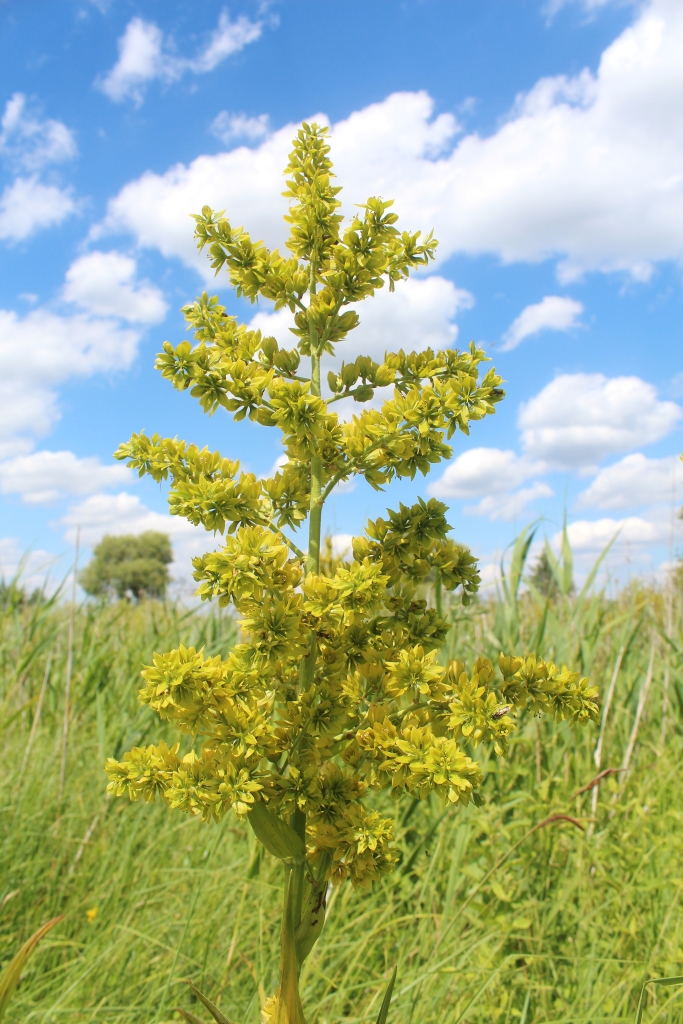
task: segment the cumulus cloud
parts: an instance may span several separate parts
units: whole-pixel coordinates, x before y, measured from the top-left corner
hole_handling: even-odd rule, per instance
[[[57,388],[68,380],[104,372],[118,372],[128,369],[135,357],[141,336],[140,325],[162,321],[167,309],[161,292],[151,284],[135,280],[136,264],[133,259],[117,252],[93,252],[76,259],[67,272],[60,298],[81,308],[79,312],[64,313],[58,308],[37,307],[22,317],[16,311],[0,309],[0,360],[4,369],[0,383],[0,458],[23,454],[31,450],[35,438],[46,434],[59,417]],[[126,319],[132,326],[123,326]]]
[[[514,451],[480,447],[467,450],[449,463],[441,477],[429,486],[428,492],[436,497],[465,500],[481,497],[476,505],[465,506],[463,511],[468,515],[485,516],[492,520],[510,521],[518,517],[527,506],[534,501],[552,496],[553,492],[547,484],[537,481],[526,488],[519,488],[520,484],[529,478],[545,472],[547,467],[524,456],[518,456]]]
[[[108,487],[116,486],[130,479],[130,471],[120,464],[102,465],[97,457],[78,458],[72,451],[52,451],[44,450],[27,455],[12,458],[0,463],[0,491],[4,494],[18,494],[26,504],[51,504],[68,495],[88,495]]]
[[[174,550],[174,562],[171,567],[173,578],[182,583],[193,592],[196,586],[191,580],[192,567],[191,558],[222,545],[222,538],[208,533],[201,527],[195,527],[182,517],[156,512],[148,508],[137,496],[124,492],[116,494],[95,494],[69,509],[66,515],[60,520],[60,524],[65,530],[65,538],[70,544],[74,544],[79,527],[81,543],[87,547],[93,547],[106,535],[138,534],[149,530],[163,532],[171,537]]]
[[[139,103],[142,101],[142,86],[154,78],[163,78],[169,73],[162,56],[163,33],[156,25],[135,17],[129,22],[123,36],[118,40],[119,60],[99,84],[103,92],[117,103],[129,97]]]
[[[567,529],[568,536],[573,552],[597,552],[602,550],[616,537],[619,545],[642,547],[650,545],[667,543],[670,532],[670,525],[664,518],[658,521],[636,516],[632,516],[620,519],[604,518],[594,521],[578,520],[570,524]],[[560,533],[553,538],[552,545],[557,546],[560,540]]]
[[[425,278],[415,278],[397,283],[393,294],[386,287],[377,292],[374,298],[360,303],[355,307],[360,317],[360,325],[336,346],[336,358],[325,356],[325,372],[342,359],[349,362],[362,353],[381,363],[386,351],[422,351],[429,347],[437,350],[452,346],[458,337],[458,326],[452,321],[461,311],[471,308],[474,302],[473,296],[466,290],[457,288],[451,281],[437,275]],[[286,308],[275,313],[257,313],[250,322],[250,328],[261,330],[264,335],[274,335],[283,346],[291,347],[295,339],[288,329],[293,325],[293,316]]]
[[[98,372],[123,370],[129,367],[136,353],[140,336],[138,331],[123,328],[115,320],[92,317],[84,314],[63,316],[40,307],[21,317],[11,310],[0,310],[0,361],[4,369],[0,385],[0,454],[14,453],[17,439],[29,439],[46,434],[59,415],[56,390],[57,386],[74,377],[86,377]]]
[[[252,142],[261,140],[270,133],[269,118],[266,113],[255,117],[250,117],[242,113],[236,114],[231,114],[226,111],[222,111],[214,118],[208,130],[225,145],[229,145],[240,139]]]
[[[76,211],[76,206],[70,189],[62,189],[53,185],[46,185],[38,181],[37,174],[29,177],[19,177],[10,185],[6,186],[0,198],[0,238],[12,241],[22,241],[38,230],[60,224],[64,219]]]
[[[205,255],[197,253],[189,214],[199,212],[204,205],[226,210],[229,217],[237,217],[254,238],[263,239],[272,247],[284,244],[285,234],[282,218],[287,208],[286,200],[280,195],[283,189],[282,173],[296,126],[290,125],[275,133],[255,149],[242,147],[212,156],[202,155],[188,165],[178,163],[161,175],[149,171],[126,185],[108,204],[105,221],[92,231],[95,237],[111,232],[131,232],[140,246],[159,250],[167,258],[178,258],[201,273],[208,284],[216,280]]]
[[[106,534],[118,535],[143,532],[147,530],[161,530],[175,537],[195,536],[206,544],[207,535],[203,528],[194,527],[184,518],[156,512],[146,507],[139,497],[125,492],[114,494],[95,494],[70,509],[60,522],[67,528],[66,538],[70,543],[76,540],[76,528],[80,525],[82,542],[87,545],[94,545]]]
[[[634,453],[601,470],[588,488],[580,494],[577,502],[578,508],[592,507],[604,509],[626,508],[675,500],[676,492],[680,496],[683,486],[683,464],[677,455],[658,459],[650,459],[641,453]]]
[[[483,498],[475,506],[465,506],[463,511],[467,515],[485,516],[491,520],[512,521],[519,517],[529,504],[540,499],[552,497],[554,492],[546,483],[538,481],[526,488],[522,488],[515,492],[492,495]]]
[[[239,17],[232,23],[225,9],[220,15],[218,25],[212,34],[207,46],[189,64],[190,69],[196,73],[203,73],[211,71],[230,55],[243,49],[246,45],[259,39],[263,28],[263,22],[252,22],[244,16]]]
[[[21,585],[30,590],[41,588],[45,585],[48,574],[54,569],[58,559],[52,554],[40,549],[31,550],[22,548],[16,538],[5,537],[0,539],[0,579],[7,582],[18,576]]]
[[[468,499],[499,494],[512,490],[528,478],[544,472],[545,466],[528,458],[518,456],[514,451],[495,448],[480,447],[467,450],[449,463],[440,479],[429,485],[429,494],[444,498]]]
[[[47,164],[60,162],[73,158],[77,151],[74,135],[70,129],[60,121],[49,119],[41,120],[39,116],[29,111],[25,94],[17,92],[7,102],[0,123],[0,154],[18,169],[30,172],[38,171]]]
[[[115,102],[131,99],[138,104],[142,102],[146,84],[156,79],[166,82],[177,80],[187,71],[198,74],[210,72],[229,56],[260,37],[263,23],[251,21],[243,15],[232,22],[224,10],[220,15],[218,24],[204,48],[193,59],[176,56],[158,26],[139,17],[132,18],[118,42],[119,56],[113,68],[97,82],[100,89]]]
[[[351,558],[353,553],[352,543],[353,541],[353,535],[349,534],[341,533],[332,536],[332,553],[335,558]]]
[[[520,96],[506,121],[492,135],[464,134],[451,114],[434,115],[434,103],[426,93],[398,93],[352,114],[332,128],[333,155],[348,207],[374,193],[394,198],[403,226],[436,229],[442,261],[455,253],[491,253],[508,262],[558,258],[561,280],[569,280],[588,270],[626,271],[639,280],[649,277],[653,262],[683,258],[683,131],[678,113],[683,103],[683,7],[678,0],[650,0],[634,16],[634,20],[603,53],[596,73],[540,79],[527,95]],[[132,232],[140,245],[151,246],[197,267],[186,214],[208,203],[223,210],[272,247],[283,244],[281,175],[296,125],[286,125],[252,149],[241,148],[172,167],[162,175],[148,173],[125,186],[108,206],[107,228]]]
[[[592,469],[605,457],[658,441],[676,427],[681,417],[681,409],[675,402],[659,400],[654,386],[635,376],[608,378],[602,374],[562,374],[520,407],[519,420],[523,445],[529,457],[542,460],[559,469]]]
[[[63,298],[98,316],[114,316],[135,323],[156,323],[163,320],[168,308],[160,289],[148,283],[136,281],[136,260],[116,251],[108,252],[94,251],[75,260],[67,270],[63,294]]]
[[[517,347],[525,338],[545,330],[567,331],[576,326],[583,309],[582,303],[570,298],[558,296],[546,296],[538,303],[527,306],[513,322],[503,338],[504,343],[501,347],[500,351],[508,351]]]

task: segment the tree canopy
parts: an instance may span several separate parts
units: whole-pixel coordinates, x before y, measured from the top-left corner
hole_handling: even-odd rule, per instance
[[[169,581],[168,565],[174,560],[169,535],[154,531],[147,531],[139,535],[105,536],[95,548],[92,559],[80,575],[79,582],[88,595],[98,597],[132,598],[136,600],[143,598],[164,598]]]

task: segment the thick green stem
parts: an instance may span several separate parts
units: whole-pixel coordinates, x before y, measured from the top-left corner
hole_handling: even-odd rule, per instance
[[[298,988],[299,968],[296,947],[296,906],[298,902],[300,912],[305,866],[305,861],[300,863],[285,863],[284,906],[281,935],[280,977],[275,1024],[305,1024]]]
[[[435,568],[435,584],[434,589],[435,605],[435,609],[439,618],[444,619],[443,585],[440,568]],[[438,652],[437,659],[439,664],[446,665],[448,661],[448,657],[446,651],[446,647],[449,629]]]
[[[307,575],[310,572],[319,573],[320,565],[320,556],[322,509],[321,493],[322,489],[322,461],[319,455],[315,454],[311,456],[311,473],[308,552],[305,570]],[[309,688],[313,682],[317,655],[317,645],[316,638],[312,633],[309,654],[302,662],[300,680],[302,689]],[[320,356],[313,349],[311,359],[312,364],[311,393],[320,398]]]
[[[308,558],[305,571],[319,573],[322,512],[321,494],[322,490],[322,460],[318,454],[313,454],[311,458],[309,536]],[[321,394],[320,354],[312,348],[311,359],[311,394],[318,398]]]
[[[297,933],[302,923],[306,874],[306,861],[286,862],[284,866],[285,879],[284,888],[284,908],[281,935],[280,974],[278,1009],[276,1024],[305,1024],[298,988],[298,982],[302,959],[299,953],[299,941]],[[306,827],[306,818],[304,813],[298,810],[292,816],[290,824],[296,833],[305,841]]]
[[[301,964],[319,935],[324,917],[324,890],[314,883],[304,909],[304,892],[306,880],[306,861],[285,864],[285,897],[281,936],[280,981],[277,1016],[275,1024],[305,1024],[298,988],[299,975]],[[318,573],[320,568],[320,554],[322,507],[322,461],[319,455],[314,453],[311,458],[309,541],[305,571]],[[321,397],[320,353],[317,334],[311,321],[310,330],[311,352],[311,395]],[[312,635],[309,653],[301,663],[301,689],[310,687],[314,678],[317,655],[316,637]],[[306,819],[304,813],[298,810],[292,815],[291,826],[306,843]],[[315,294],[315,273],[312,265],[310,290],[311,296]]]
[[[435,609],[439,617],[443,619],[443,588],[440,570],[436,567],[435,572]]]

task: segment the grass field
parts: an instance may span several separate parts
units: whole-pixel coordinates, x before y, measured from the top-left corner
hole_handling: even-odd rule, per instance
[[[303,992],[311,1024],[374,1020],[391,967],[399,966],[390,1024],[422,1024],[632,1021],[644,977],[683,973],[683,830],[682,826],[683,632],[679,595],[634,584],[614,599],[582,593],[546,602],[508,592],[456,612],[448,646],[463,659],[529,649],[579,668],[599,685],[604,699],[615,681],[602,744],[601,768],[624,768],[602,779],[593,817],[595,790],[580,791],[598,774],[594,759],[599,727],[576,730],[529,718],[519,730],[505,763],[490,766],[485,808],[446,812],[438,802],[406,803],[398,831],[401,867],[371,892],[335,891],[325,931],[304,969]],[[175,1005],[193,1006],[184,978],[193,978],[236,1024],[257,1024],[260,1002],[275,986],[281,869],[267,854],[260,860],[253,836],[234,819],[210,827],[164,808],[105,799],[104,759],[164,734],[157,717],[136,703],[140,663],[182,641],[224,653],[235,636],[230,618],[155,603],[78,608],[74,621],[73,672],[63,794],[59,801],[70,608],[62,603],[17,603],[9,591],[0,618],[3,763],[1,795],[0,967],[41,923],[58,914],[66,915],[37,948],[7,1014],[8,1022],[153,1024],[177,1019]],[[683,988],[669,988],[650,998],[643,1021],[683,1020]]]

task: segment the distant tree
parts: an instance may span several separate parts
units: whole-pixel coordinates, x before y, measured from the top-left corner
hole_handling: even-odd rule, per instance
[[[92,559],[79,576],[81,587],[91,596],[115,596],[120,599],[131,596],[136,600],[146,597],[153,598],[163,598],[169,581],[168,565],[173,561],[172,549],[169,537],[164,533],[148,531],[139,535],[105,536],[95,548]]]
[[[538,558],[528,578],[528,582],[541,594],[546,597],[555,598],[559,593],[559,589],[556,578],[546,552],[544,549]]]

